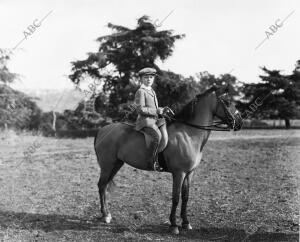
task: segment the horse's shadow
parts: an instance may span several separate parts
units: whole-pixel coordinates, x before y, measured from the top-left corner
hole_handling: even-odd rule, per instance
[[[170,236],[169,228],[167,224],[155,225],[143,225],[134,229],[134,230],[126,225],[122,225],[112,222],[112,224],[107,225],[95,218],[91,219],[85,219],[75,216],[56,214],[44,214],[8,211],[0,211],[0,228],[7,228],[12,227],[18,229],[32,230],[37,229],[45,232],[69,230],[80,231],[97,230],[105,228],[109,228],[110,231],[117,234],[126,232],[132,232],[144,236],[150,236],[152,235],[156,237],[163,236]],[[246,234],[245,230],[240,230],[232,228],[222,228],[210,227],[206,228],[202,227],[188,231],[180,230],[180,235],[175,236],[178,238],[182,237],[184,240],[207,241],[242,242],[257,241],[298,241],[299,234],[295,233],[291,233],[287,234],[283,233],[276,233],[258,232],[251,234]]]
[[[279,233],[275,233],[259,232],[251,234],[248,234],[243,230],[232,228],[203,227],[195,229],[188,231],[184,230],[180,230],[180,234],[179,236],[189,240],[196,241],[211,241],[234,242],[251,242],[249,241],[257,242],[261,241],[262,242],[266,242],[298,241],[299,235],[295,233],[291,234]],[[157,233],[161,234],[164,233],[169,234],[169,227],[164,225],[156,226],[144,226],[136,231],[142,234],[153,233]]]
[[[282,233],[258,232],[252,234],[248,234],[243,230],[236,229],[232,228],[224,228],[210,227],[206,228],[202,227],[200,228],[187,231],[180,229],[180,235],[173,235],[177,238],[187,239],[193,241],[206,241],[239,242],[281,242],[285,241],[294,242],[298,241],[299,237],[299,233],[288,233],[290,234]],[[164,224],[160,225],[144,225],[132,232],[134,232],[147,237],[152,234],[156,234],[162,236],[170,236],[169,226]],[[119,233],[123,232],[127,230],[126,228],[115,228],[114,232]]]
[[[7,228],[11,227],[13,228],[30,230],[37,229],[47,232],[58,230],[86,230],[97,229],[99,222],[95,220],[90,220],[79,218],[81,217],[67,215],[57,214],[50,214],[28,213],[24,212],[2,211],[0,209],[0,228]]]

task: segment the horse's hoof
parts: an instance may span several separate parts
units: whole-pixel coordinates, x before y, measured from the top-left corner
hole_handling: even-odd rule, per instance
[[[175,235],[178,235],[179,234],[179,230],[177,226],[171,226],[170,228],[170,232]]]
[[[189,224],[182,224],[182,229],[188,230],[192,230],[192,226],[188,223]]]
[[[112,218],[111,214],[106,215],[108,216],[103,216],[103,221],[108,224],[110,223]]]

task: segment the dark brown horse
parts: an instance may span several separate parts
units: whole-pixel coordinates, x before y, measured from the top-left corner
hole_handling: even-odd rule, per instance
[[[214,87],[201,94],[199,94],[190,102],[177,114],[173,117],[173,121],[167,125],[167,129],[169,136],[169,141],[161,156],[165,162],[166,171],[172,173],[173,180],[172,207],[170,216],[171,228],[172,233],[178,234],[179,232],[176,222],[176,211],[179,201],[181,192],[182,202],[181,212],[182,224],[182,228],[187,229],[192,229],[187,217],[187,205],[189,194],[189,187],[194,169],[199,165],[202,157],[202,150],[208,139],[211,130],[240,130],[242,125],[242,120],[241,116],[229,99],[228,95],[224,88],[218,88]],[[147,170],[146,157],[146,146],[143,134],[134,130],[133,127],[120,123],[113,123],[100,129],[96,135],[94,144],[97,157],[101,170],[100,177],[98,185],[102,212],[104,221],[108,224],[111,220],[111,215],[108,208],[106,199],[107,187],[113,178],[125,162],[131,166],[143,170]],[[227,128],[222,128],[214,123],[214,117],[218,117],[222,123],[227,125]]]

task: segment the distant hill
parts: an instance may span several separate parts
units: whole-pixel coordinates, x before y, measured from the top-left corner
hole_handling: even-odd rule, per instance
[[[49,89],[40,89],[36,90],[32,89],[23,89],[22,92],[23,92],[32,97],[33,97],[38,106],[45,112],[48,112],[54,110],[58,112],[62,112],[67,109],[73,110],[77,107],[78,103],[84,99],[84,94],[74,89],[65,89],[61,90]]]

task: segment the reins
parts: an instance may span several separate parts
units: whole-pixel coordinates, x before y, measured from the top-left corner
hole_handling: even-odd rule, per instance
[[[211,125],[204,126],[200,125],[193,124],[185,121],[186,120],[181,120],[170,117],[167,118],[170,118],[173,122],[177,122],[182,123],[188,126],[199,129],[203,130],[214,131],[230,131],[230,128],[228,127],[224,127],[218,125],[222,124],[224,123],[222,121],[216,122]]]

